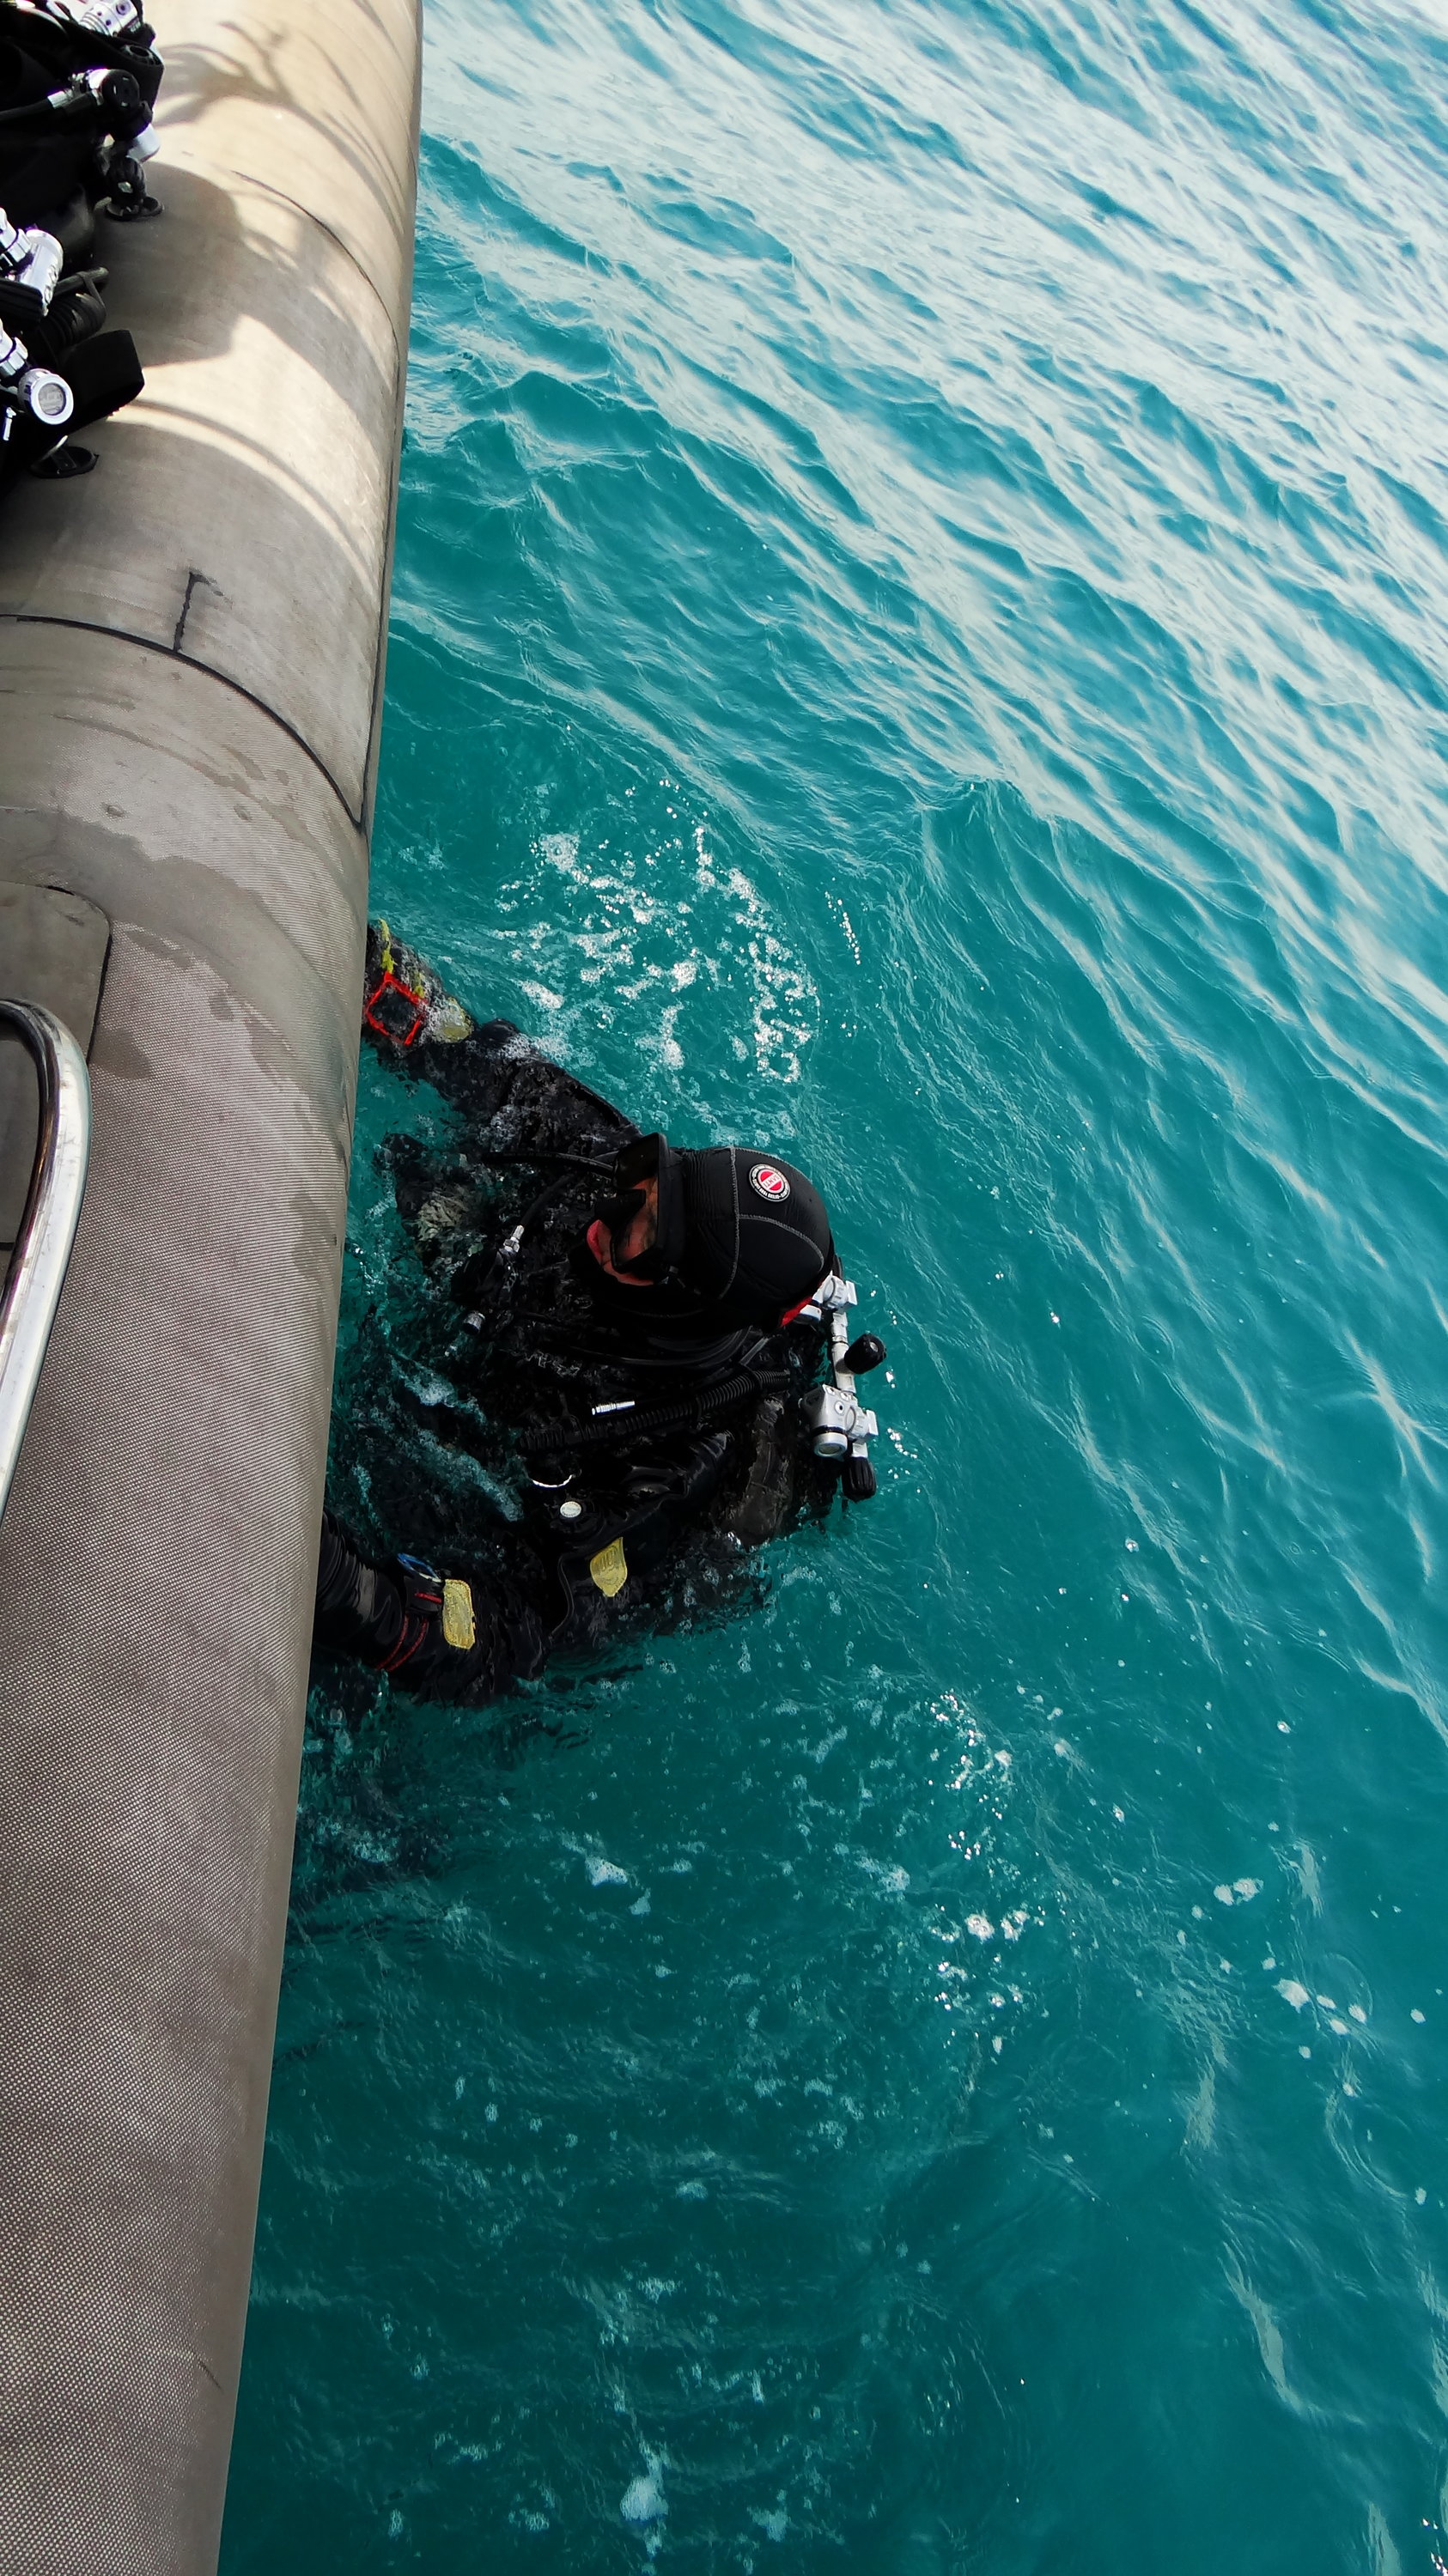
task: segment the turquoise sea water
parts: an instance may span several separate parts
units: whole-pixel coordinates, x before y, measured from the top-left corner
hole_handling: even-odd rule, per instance
[[[1448,25],[1409,6],[1169,0],[438,0],[430,9],[417,287],[374,899],[485,1013],[504,1012],[681,1142],[757,1137],[817,1174],[892,1367],[880,1499],[771,1551],[764,1605],[547,1700],[564,1731],[518,1750],[476,1717],[314,1692],[249,2336],[224,2553],[225,2576],[661,2569],[877,2576],[1425,2576],[1448,2560],[1448,1972],[1443,1933],[1448,1827],[1448,1162],[1448,306]],[[343,1338],[410,1292],[375,1144],[434,1113],[365,1065]]]

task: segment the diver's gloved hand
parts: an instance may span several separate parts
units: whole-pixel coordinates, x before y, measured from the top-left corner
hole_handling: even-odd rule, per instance
[[[426,1699],[474,1705],[494,1697],[516,1678],[532,1678],[542,1669],[545,1653],[542,1628],[531,1610],[519,1600],[476,1598],[468,1581],[443,1576],[417,1558],[399,1556],[384,1570],[402,1597],[402,1629],[396,1644],[379,1662],[397,1688]]]
[[[481,1599],[467,1582],[442,1576],[416,1559],[401,1556],[381,1569],[369,1563],[341,1524],[329,1513],[323,1515],[313,1642],[321,1652],[347,1656],[389,1673],[399,1688],[433,1699],[477,1703],[497,1695],[515,1678],[530,1678],[541,1669],[545,1649],[540,1625],[525,1603],[500,1590]]]
[[[393,936],[386,921],[368,925],[364,990],[364,1029],[385,1052],[397,1049],[405,1052],[423,1043],[456,1043],[474,1034],[474,1020],[413,949]]]

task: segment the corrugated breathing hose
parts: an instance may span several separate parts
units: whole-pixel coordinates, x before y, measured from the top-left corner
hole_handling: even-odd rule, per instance
[[[742,1370],[697,1395],[644,1406],[630,1405],[595,1421],[559,1424],[527,1433],[517,1443],[522,1455],[554,1454],[662,1432],[697,1428],[705,1421],[765,1394],[781,1391],[790,1384],[790,1372]]]

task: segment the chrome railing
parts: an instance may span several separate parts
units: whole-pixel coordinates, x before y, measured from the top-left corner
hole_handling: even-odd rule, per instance
[[[85,1056],[62,1022],[39,1005],[0,999],[0,1038],[13,1035],[25,1045],[35,1065],[40,1097],[40,1116],[32,1176],[0,1304],[0,1515],[5,1509],[68,1266],[86,1182],[91,1128],[90,1090]]]

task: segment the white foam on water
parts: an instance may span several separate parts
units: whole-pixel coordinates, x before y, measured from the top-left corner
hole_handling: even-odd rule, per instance
[[[1300,2011],[1311,1999],[1309,1990],[1296,1979],[1282,1979],[1278,1981],[1276,1989],[1295,2011]]]
[[[667,2507],[656,2472],[656,2467],[651,2467],[648,2473],[634,2478],[620,2500],[619,2512],[624,2520],[640,2526],[646,2526],[667,2518]]]
[[[624,1869],[604,1858],[590,1858],[586,1864],[590,1883],[596,1887],[611,1884],[626,1884],[628,1875]]]

